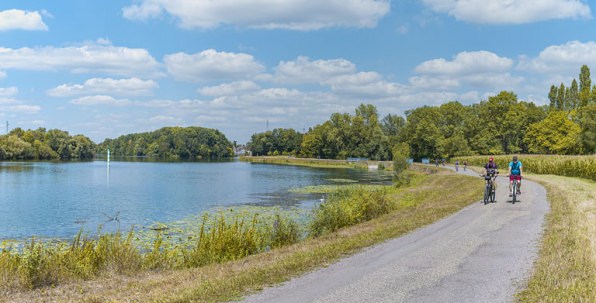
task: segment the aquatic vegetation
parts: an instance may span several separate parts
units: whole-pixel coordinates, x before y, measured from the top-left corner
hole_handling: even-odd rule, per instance
[[[22,241],[3,241],[0,253],[0,293],[15,289],[31,288],[79,279],[89,279],[98,275],[112,273],[127,274],[150,269],[176,269],[197,267],[234,260],[271,249],[296,243],[302,239],[305,231],[306,210],[296,208],[284,210],[278,207],[261,207],[241,206],[239,207],[216,208],[211,212],[170,223],[157,222],[148,227],[137,230],[131,229],[125,236],[121,232],[111,233],[102,233],[100,228],[94,236],[81,231],[71,240],[33,238]]]
[[[295,189],[291,189],[288,191],[302,193],[308,194],[306,193],[330,193],[340,188],[342,186],[338,185],[319,185],[315,186],[308,186],[300,188]]]
[[[358,183],[358,181],[349,179],[345,179],[337,178],[335,179],[327,179],[327,181],[329,181],[339,183]]]

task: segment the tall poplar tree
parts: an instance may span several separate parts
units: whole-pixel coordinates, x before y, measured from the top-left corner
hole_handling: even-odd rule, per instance
[[[587,65],[583,65],[580,72],[579,77],[580,81],[579,86],[580,102],[579,107],[582,108],[586,106],[590,101],[591,95],[591,84],[590,71]]]
[[[568,103],[567,110],[574,110],[578,108],[580,104],[580,93],[577,81],[574,78],[571,86],[568,97]]]
[[[566,90],[565,86],[562,82],[557,93],[556,104],[555,109],[558,110],[564,110],[565,105],[566,101],[566,94],[565,96]]]
[[[552,85],[551,86],[550,91],[548,95],[548,97],[550,101],[549,109],[552,110],[556,107],[557,93],[558,92],[557,88],[554,84]]]

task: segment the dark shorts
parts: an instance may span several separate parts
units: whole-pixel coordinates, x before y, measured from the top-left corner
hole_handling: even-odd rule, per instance
[[[519,175],[510,175],[510,181],[513,181],[515,179],[517,180],[521,180],[521,176]]]

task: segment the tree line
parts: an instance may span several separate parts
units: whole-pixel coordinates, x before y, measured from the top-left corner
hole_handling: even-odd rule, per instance
[[[392,114],[379,119],[377,110],[374,106],[361,104],[353,113],[334,113],[325,123],[310,128],[304,135],[292,129],[278,129],[264,133],[255,133],[248,144],[253,153],[257,152],[262,155],[291,154],[301,157],[317,157],[333,159],[345,159],[349,157],[358,157],[379,160],[391,160],[397,154],[410,156],[415,159],[475,155],[497,155],[517,153],[562,154],[596,154],[596,85],[591,86],[590,71],[585,64],[581,69],[578,82],[574,79],[570,87],[553,85],[549,94],[550,104],[539,106],[534,103],[518,100],[516,93],[504,91],[483,101],[468,106],[455,101],[436,106],[423,106],[405,112],[405,118]]]
[[[203,158],[226,157],[234,156],[233,146],[223,133],[217,130],[198,127],[164,127],[160,129],[152,132],[124,135],[114,139],[107,139],[97,146],[97,152],[105,154],[109,148],[112,155],[127,156],[177,157],[188,158]]]
[[[26,131],[20,128],[16,128],[6,135],[0,136],[0,160],[35,159],[41,160],[60,159],[85,159],[94,157],[95,143],[85,136],[81,135],[70,136],[68,132],[57,129],[52,129],[48,131],[41,127],[35,130],[30,129]]]

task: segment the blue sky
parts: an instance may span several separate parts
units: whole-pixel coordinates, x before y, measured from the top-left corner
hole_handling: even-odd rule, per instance
[[[570,83],[584,64],[596,69],[595,5],[579,0],[223,0],[27,1],[3,0],[0,4],[0,121],[21,128],[57,128],[88,136],[97,143],[124,134],[154,130],[166,126],[199,126],[219,129],[231,140],[246,143],[255,132],[279,127],[301,130],[325,122],[333,112],[352,112],[361,102],[376,105],[382,117],[389,113],[403,115],[404,111],[425,105],[436,105],[455,100],[468,104],[483,100],[503,90],[512,90],[523,100],[545,105],[551,84]]]

